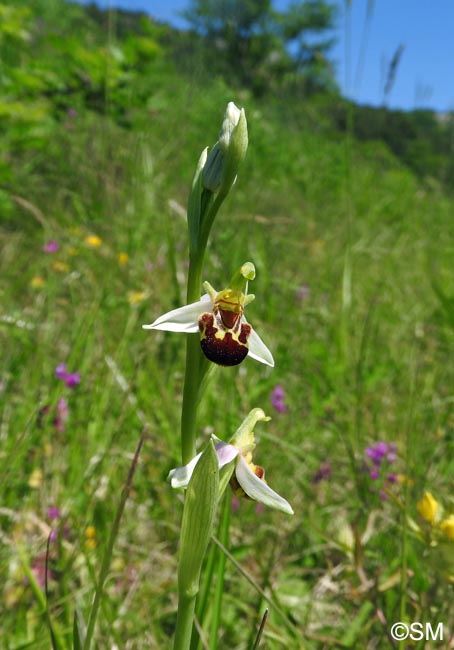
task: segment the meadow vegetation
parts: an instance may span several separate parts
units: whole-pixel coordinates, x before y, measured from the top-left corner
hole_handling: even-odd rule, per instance
[[[423,166],[416,152],[432,153],[425,140],[413,142],[412,165],[379,136],[360,138],[333,118],[334,106],[348,107],[353,125],[360,111],[334,94],[277,96],[232,85],[224,78],[180,71],[172,56],[168,29],[141,17],[129,31],[119,13],[103,14],[103,25],[80,7],[55,0],[0,3],[0,41],[3,90],[0,102],[1,373],[0,378],[0,571],[3,593],[0,609],[0,647],[9,650],[50,648],[49,616],[60,648],[72,648],[74,612],[87,619],[103,552],[137,444],[143,431],[145,440],[120,528],[99,617],[96,648],[169,648],[175,624],[177,551],[182,504],[165,477],[179,463],[179,420],[184,362],[184,337],[141,329],[159,315],[185,303],[187,260],[186,202],[197,156],[206,145],[215,142],[225,106],[230,99],[246,109],[250,146],[234,190],[217,217],[203,276],[221,288],[242,263],[251,259],[258,271],[248,316],[274,354],[275,370],[247,360],[238,368],[218,368],[199,413],[199,446],[214,432],[227,440],[252,407],[261,407],[273,420],[257,427],[257,457],[272,485],[294,506],[294,518],[228,495],[230,515],[229,556],[212,544],[207,563],[226,558],[221,610],[215,579],[200,615],[204,631],[198,647],[252,649],[264,607],[271,609],[261,646],[272,649],[393,648],[388,629],[395,620],[442,622],[448,630],[454,631],[452,592],[454,550],[453,447],[454,321],[452,153]]]

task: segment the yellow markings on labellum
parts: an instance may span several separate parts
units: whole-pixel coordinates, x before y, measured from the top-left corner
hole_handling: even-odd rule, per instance
[[[207,358],[211,361],[223,366],[232,366],[237,365],[243,361],[248,353],[248,346],[247,341],[251,331],[251,327],[245,323],[241,323],[239,315],[235,318],[232,329],[226,325],[220,313],[215,314],[206,312],[201,315],[198,322],[200,334],[200,342],[202,350]]]
[[[199,318],[198,322],[201,339],[201,348],[207,358],[213,362],[223,366],[234,366],[242,362],[248,353],[248,338],[252,330],[250,326],[241,320],[244,312],[244,305],[251,301],[252,296],[245,296],[243,292],[237,289],[227,288],[217,293],[209,283],[203,284],[213,301],[213,313],[204,312]]]

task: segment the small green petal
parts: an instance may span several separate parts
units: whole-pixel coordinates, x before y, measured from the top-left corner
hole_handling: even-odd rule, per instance
[[[256,274],[254,264],[250,262],[245,262],[241,267],[233,276],[229,284],[229,288],[238,291],[245,293],[247,292],[248,280],[254,280]]]
[[[260,408],[256,408],[251,410],[247,417],[244,420],[235,433],[230,443],[235,446],[240,450],[240,453],[246,453],[247,451],[251,451],[255,448],[254,435],[254,428],[258,421],[269,421],[271,418],[265,415],[264,411]]]

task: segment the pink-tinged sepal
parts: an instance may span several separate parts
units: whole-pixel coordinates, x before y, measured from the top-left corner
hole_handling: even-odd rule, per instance
[[[200,342],[202,350],[206,357],[211,361],[222,366],[234,366],[240,364],[248,354],[249,350],[247,341],[251,332],[251,326],[236,319],[233,330],[225,327],[223,321],[220,316],[216,316],[212,313],[206,312],[201,315],[198,321],[201,339]]]
[[[252,410],[237,430],[230,442],[226,443],[213,436],[219,469],[224,468],[231,463],[233,471],[227,478],[236,495],[248,498],[286,513],[292,516],[294,510],[285,499],[269,487],[265,480],[265,472],[262,466],[256,465],[252,462],[252,453],[256,446],[255,442],[254,429],[257,422],[270,420],[261,409],[257,408]],[[168,476],[173,488],[184,488],[188,486],[193,472],[202,455],[200,452],[187,465],[171,470]]]

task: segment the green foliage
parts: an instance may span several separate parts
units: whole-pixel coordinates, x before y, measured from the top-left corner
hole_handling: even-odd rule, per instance
[[[450,114],[442,116],[428,110],[401,111],[363,106],[352,107],[346,102],[337,102],[330,111],[338,128],[346,129],[348,111],[352,110],[354,114],[353,131],[354,136],[361,140],[383,141],[397,157],[420,177],[431,176],[448,187],[452,187],[452,178],[454,159],[452,144],[452,135],[454,127],[454,116]]]
[[[220,74],[232,83],[250,88],[258,95],[282,85],[290,76],[300,86],[304,85],[307,92],[334,87],[333,71],[326,55],[331,43],[319,39],[334,26],[334,6],[322,0],[312,0],[308,2],[294,2],[286,12],[273,11],[270,0],[224,0],[220,2],[213,0],[192,0],[190,7],[185,14],[196,35],[202,36],[199,43],[203,65],[214,74]]]
[[[88,620],[96,579],[137,439],[145,427],[148,432],[115,546],[95,635],[99,648],[168,648],[175,628],[175,578],[181,504],[164,479],[180,461],[178,436],[184,350],[180,338],[165,333],[152,337],[140,325],[184,302],[188,249],[184,212],[197,154],[216,139],[225,104],[231,99],[246,107],[250,145],[233,193],[221,210],[203,277],[221,286],[227,274],[250,258],[258,269],[254,289],[259,298],[248,307],[248,317],[272,351],[277,364],[273,374],[253,362],[214,375],[208,397],[202,406],[197,434],[201,448],[212,431],[227,440],[250,409],[259,406],[274,417],[260,437],[254,461],[265,467],[271,485],[291,502],[296,514],[286,519],[247,500],[233,502],[221,606],[218,586],[208,589],[201,614],[205,633],[221,613],[217,647],[252,647],[265,605],[271,608],[262,643],[272,650],[334,647],[341,640],[356,650],[371,646],[390,649],[389,628],[405,608],[408,620],[452,621],[452,540],[431,540],[429,526],[419,520],[416,505],[425,488],[444,504],[445,516],[453,512],[454,430],[452,411],[454,312],[452,198],[442,187],[449,160],[434,166],[449,128],[425,113],[394,117],[392,112],[363,113],[355,106],[353,123],[366,130],[368,114],[375,131],[347,140],[335,95],[319,95],[304,103],[265,95],[259,102],[247,88],[236,92],[224,80],[177,74],[168,48],[178,35],[141,17],[129,18],[127,31],[113,12],[96,19],[77,6],[60,2],[15,2],[1,2],[2,93],[0,224],[0,343],[2,351],[0,382],[1,604],[0,639],[8,650],[49,648],[48,614],[64,645],[71,647],[75,620]],[[364,447],[379,440],[397,442],[396,482],[382,501],[365,467]],[[60,362],[82,375],[80,384],[70,389],[54,375]],[[287,413],[275,411],[269,397],[277,383],[285,388]],[[47,539],[51,530],[59,534],[50,543],[47,606],[43,583]],[[59,430],[57,419],[60,398],[66,399],[70,415]],[[323,463],[329,463],[331,477],[316,481]],[[41,250],[53,238],[60,246],[54,254]],[[379,139],[388,119],[395,135]],[[223,404],[235,404],[238,414],[228,414]],[[412,162],[408,144],[421,151]]]

